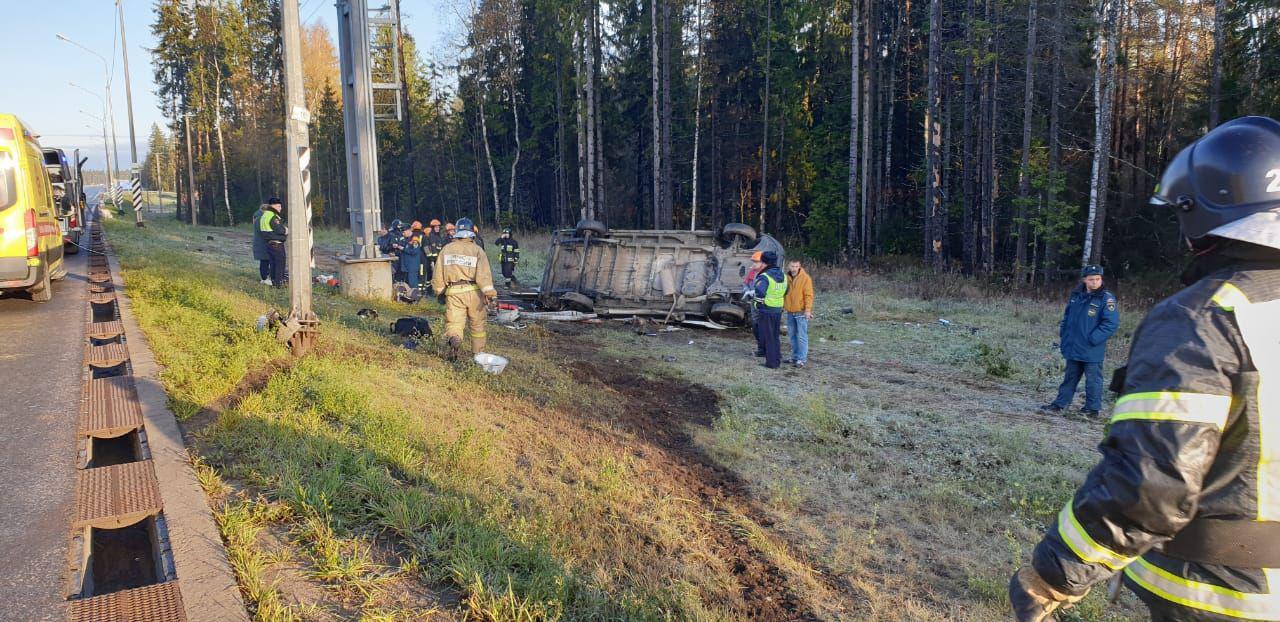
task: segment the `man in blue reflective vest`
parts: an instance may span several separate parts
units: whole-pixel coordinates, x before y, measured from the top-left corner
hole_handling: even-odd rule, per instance
[[[784,299],[788,283],[786,275],[778,266],[778,255],[772,251],[760,252],[760,258],[754,267],[757,273],[753,286],[755,305],[758,313],[756,334],[759,350],[764,352],[765,368],[775,369],[781,366],[780,343],[780,326],[784,303]]]
[[[1103,384],[1102,364],[1105,354],[1107,341],[1119,327],[1119,312],[1116,296],[1103,287],[1103,267],[1096,265],[1086,265],[1081,272],[1081,282],[1071,294],[1060,325],[1060,348],[1065,361],[1064,379],[1055,400],[1041,408],[1046,412],[1058,413],[1070,406],[1080,379],[1085,378],[1085,403],[1079,414],[1087,419],[1096,419],[1100,412]]]

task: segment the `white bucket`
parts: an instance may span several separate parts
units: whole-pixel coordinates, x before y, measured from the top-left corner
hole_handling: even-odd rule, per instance
[[[486,353],[479,353],[474,355],[474,359],[475,363],[482,367],[486,372],[494,374],[499,374],[504,370],[508,363],[508,359],[497,355]]]

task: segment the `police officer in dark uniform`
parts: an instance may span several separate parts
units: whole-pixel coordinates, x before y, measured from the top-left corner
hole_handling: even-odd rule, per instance
[[[1096,265],[1086,265],[1081,272],[1081,282],[1072,292],[1060,324],[1060,349],[1065,361],[1065,373],[1056,399],[1041,409],[1047,412],[1061,412],[1071,404],[1080,379],[1084,377],[1086,382],[1085,403],[1079,414],[1088,419],[1098,418],[1100,412],[1103,387],[1102,365],[1105,355],[1107,341],[1119,327],[1119,312],[1116,297],[1103,287],[1103,267]]]
[[[498,241],[500,254],[501,271],[505,281],[505,286],[510,288],[513,283],[518,283],[515,272],[520,256],[520,249],[518,241],[512,235],[511,228],[504,228]]]
[[[1179,153],[1167,168],[1151,203],[1175,212],[1196,257],[1183,277],[1188,287],[1153,308],[1135,334],[1123,387],[1100,450],[1103,456],[1035,549],[1032,564],[1019,570],[1009,585],[1015,618],[1021,622],[1049,621],[1054,610],[1079,600],[1095,585],[1115,575],[1145,603],[1156,621],[1280,620],[1280,123],[1267,117],[1245,117],[1221,125]]]

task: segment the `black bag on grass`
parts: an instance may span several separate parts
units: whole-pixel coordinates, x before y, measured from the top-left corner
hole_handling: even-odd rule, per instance
[[[420,316],[398,318],[395,322],[391,324],[391,329],[394,334],[405,337],[428,337],[432,336],[432,330],[428,319]]]

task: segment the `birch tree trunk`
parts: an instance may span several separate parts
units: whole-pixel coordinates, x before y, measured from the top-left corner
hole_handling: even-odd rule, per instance
[[[484,105],[487,99],[487,88],[482,86],[480,103],[478,105],[484,151],[491,184],[491,190],[494,203],[494,219],[493,223],[496,227],[499,221],[501,207],[495,169],[491,152]]]
[[[216,71],[215,76],[215,93],[214,98],[215,130],[218,141],[218,150],[222,175],[223,197],[225,211],[228,219],[228,226],[234,226],[234,219],[229,200],[229,192],[228,171],[226,161],[225,146],[222,128],[221,101],[221,71]]]
[[[700,129],[703,78],[702,63],[703,59],[702,0],[696,0],[696,17],[697,59],[695,67],[696,79],[696,89],[694,113],[694,134],[691,173],[691,199],[690,210],[691,214],[690,231],[696,230],[698,213],[699,167]]]
[[[939,123],[941,109],[940,78],[942,23],[942,0],[931,0],[930,6],[927,81],[925,124],[926,192],[925,196],[927,245],[925,254],[935,271],[941,271],[944,265],[942,219],[941,182],[941,129]]]
[[[1095,52],[1096,64],[1094,80],[1095,130],[1088,213],[1082,256],[1083,263],[1099,263],[1102,255],[1102,225],[1105,220],[1107,184],[1108,180],[1112,124],[1112,110],[1114,90],[1117,4],[1121,0],[1098,0],[1096,16],[1099,28],[1095,41]]]
[[[1025,58],[1025,79],[1024,90],[1021,164],[1019,170],[1019,199],[1017,209],[1015,268],[1015,278],[1020,283],[1024,283],[1028,268],[1027,261],[1028,203],[1030,195],[1030,159],[1036,61],[1036,53],[1038,26],[1038,18],[1037,14],[1038,0],[1029,0],[1028,7],[1027,44]]]
[[[861,22],[858,0],[851,0],[851,34],[850,38],[851,80],[849,158],[846,241],[846,252],[851,255],[857,252],[861,245],[859,232],[858,203],[859,142],[861,88],[860,71],[861,55]]]

